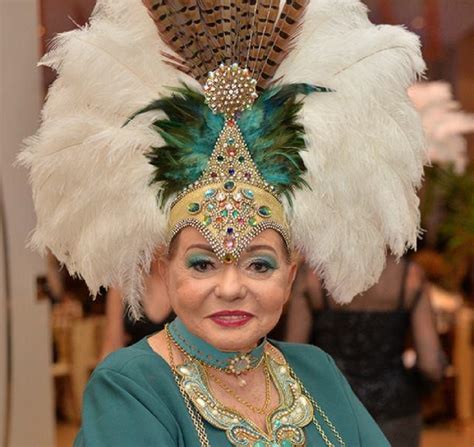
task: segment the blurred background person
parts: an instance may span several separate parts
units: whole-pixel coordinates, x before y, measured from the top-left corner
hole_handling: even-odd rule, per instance
[[[150,335],[163,329],[166,323],[171,321],[174,317],[166,295],[166,288],[161,280],[157,279],[158,275],[149,275],[146,280],[147,293],[144,302],[144,315],[140,320],[134,321],[124,307],[121,294],[119,290],[115,288],[110,288],[107,293],[106,302],[106,320],[101,354],[101,358],[105,358],[110,353],[122,347],[132,345],[144,337]],[[151,270],[155,269],[154,263]]]
[[[286,339],[293,342],[312,343],[329,353],[347,378],[353,389],[382,429],[393,447],[418,447],[422,426],[420,400],[420,382],[440,382],[446,365],[446,360],[440,344],[430,303],[429,288],[420,267],[406,258],[397,263],[390,255],[385,269],[378,283],[362,295],[357,296],[349,305],[340,305],[333,301],[323,288],[319,279],[305,264],[301,266],[288,310]],[[403,363],[403,356],[410,338],[416,355],[416,364],[410,369]]]

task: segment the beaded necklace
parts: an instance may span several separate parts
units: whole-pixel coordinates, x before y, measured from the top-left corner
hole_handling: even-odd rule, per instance
[[[259,345],[249,352],[223,352],[191,333],[178,317],[175,320],[168,325],[168,330],[174,342],[184,353],[213,368],[220,370],[238,377],[245,373],[258,367],[263,359],[264,350],[266,342],[265,338]],[[245,386],[245,381],[240,377],[240,385]]]

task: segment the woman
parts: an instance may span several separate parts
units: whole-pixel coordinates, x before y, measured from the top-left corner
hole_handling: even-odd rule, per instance
[[[138,320],[132,319],[124,305],[122,295],[117,288],[108,288],[106,300],[106,321],[104,337],[101,354],[102,359],[112,352],[125,346],[132,345],[144,337],[160,330],[164,328],[165,324],[174,318],[166,295],[166,291],[163,282],[158,275],[151,274],[147,279],[146,284],[146,291],[143,302],[143,316]]]
[[[406,89],[423,67],[417,38],[397,27],[375,27],[368,22],[365,7],[356,0],[199,2],[99,0],[89,27],[61,36],[45,62],[60,72],[44,110],[42,127],[21,157],[30,168],[38,220],[32,242],[38,249],[48,246],[63,264],[86,280],[93,294],[100,286],[118,285],[125,295],[133,316],[140,317],[143,282],[154,260],[159,263],[173,310],[178,317],[163,331],[109,356],[95,371],[85,393],[83,425],[76,446],[302,446],[384,446],[389,445],[329,357],[316,348],[268,342],[265,337],[278,320],[295,275],[294,251],[297,247],[323,275],[334,296],[346,300],[373,284],[382,269],[387,244],[397,256],[416,241],[418,220],[416,190],[422,172],[423,152],[421,128],[406,96]]]
[[[420,441],[421,427],[420,390],[421,380],[436,382],[441,380],[446,362],[436,330],[428,289],[421,269],[407,259],[399,263],[390,257],[378,283],[344,307],[336,305],[323,289],[317,277],[304,267],[299,270],[298,279],[288,312],[287,339],[294,342],[311,342],[331,355],[349,382],[355,393],[379,425],[393,447],[417,447]],[[404,366],[403,357],[408,338],[412,340],[416,354],[416,368],[408,369]]]

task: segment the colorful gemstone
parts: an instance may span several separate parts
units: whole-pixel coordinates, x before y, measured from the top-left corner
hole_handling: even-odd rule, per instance
[[[217,173],[216,172],[212,172],[211,175],[212,178],[216,178],[217,177]]]
[[[223,223],[223,218],[220,216],[219,215],[216,219],[216,223],[219,224]]]
[[[212,220],[211,216],[207,215],[206,215],[203,220],[204,225],[208,226],[209,225],[212,223]]]
[[[226,203],[225,206],[226,209],[230,211],[231,210],[234,208],[232,204],[233,203]]]
[[[225,182],[223,186],[226,191],[233,191],[235,189],[235,185],[234,181],[230,180],[229,180]]]
[[[231,127],[233,127],[235,125],[235,121],[233,119],[229,119],[228,121],[227,119],[227,124]]]
[[[239,225],[244,225],[245,223],[245,219],[241,217],[240,217],[237,222],[238,222]]]
[[[198,214],[201,209],[201,205],[198,203],[194,202],[188,204],[188,208],[187,208],[189,213],[192,214]]]
[[[219,202],[221,202],[225,200],[226,196],[223,192],[221,192],[216,196],[218,197],[216,197]]]
[[[233,194],[233,198],[236,202],[240,202],[242,199],[242,194],[239,192],[237,192]]]
[[[228,216],[228,211],[229,210],[225,209],[223,210],[222,210],[220,214],[221,214],[222,217],[227,218]]]
[[[252,217],[248,220],[249,225],[253,227],[257,225],[257,222],[256,218]]]
[[[242,156],[239,156],[238,160],[241,164],[242,163],[245,161],[245,157],[241,155]]]
[[[238,218],[239,214],[239,211],[238,210],[234,210],[232,213],[232,217],[235,219]]]
[[[230,157],[234,157],[236,154],[236,148],[233,146],[229,147],[228,147],[226,151],[227,153]]]
[[[270,217],[272,214],[271,209],[267,206],[264,205],[259,208],[257,212],[258,212],[259,216],[266,218]]]
[[[288,440],[286,439],[282,441],[280,445],[282,447],[291,447],[294,445]]]
[[[254,192],[252,190],[248,189],[244,189],[243,188],[242,193],[247,199],[252,200],[254,199]]]
[[[212,203],[209,203],[207,206],[207,210],[209,211],[213,211],[214,210],[216,206]]]
[[[229,175],[233,176],[235,173],[235,169],[232,168],[228,170],[229,174]]]
[[[233,228],[229,228],[231,227],[227,228],[227,234],[232,234],[233,232]]]
[[[223,162],[224,160],[224,156],[220,155],[217,156],[217,161],[219,162]]]
[[[277,419],[276,421],[275,419],[274,425],[277,429],[278,428],[281,426],[281,421]]]
[[[235,238],[232,236],[226,236],[224,239],[224,243],[226,248],[229,250],[233,249],[235,245]]]
[[[253,446],[254,447],[265,447],[265,443],[262,441],[258,441],[254,443]]]
[[[232,145],[235,143],[235,139],[231,137],[227,139],[227,144]]]
[[[251,173],[247,172],[244,174],[245,179],[248,180],[251,178]]]
[[[206,190],[204,194],[204,195],[206,199],[210,199],[216,195],[217,191],[217,190],[213,188],[209,188],[211,189]]]

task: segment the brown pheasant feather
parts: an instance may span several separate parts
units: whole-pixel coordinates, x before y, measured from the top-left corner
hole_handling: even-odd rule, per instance
[[[278,67],[293,47],[308,4],[310,0],[286,0],[280,14],[280,0],[143,0],[157,26],[158,31],[161,37],[174,53],[168,52],[164,53],[167,63],[179,70],[188,74],[201,83],[205,82],[208,72],[216,69],[219,64],[239,63],[241,67],[248,67],[257,82],[257,86],[260,90],[269,86]]]
[[[310,0],[287,0],[280,15],[272,37],[273,43],[269,48],[261,67],[258,77],[258,86],[263,89],[269,85],[279,66],[288,54],[293,49],[305,12]]]
[[[254,75],[258,69],[259,69],[266,55],[266,53],[268,42],[273,32],[278,15],[280,0],[261,0],[258,5],[258,8],[256,12],[254,30],[252,38],[252,43],[250,51],[249,67]]]

